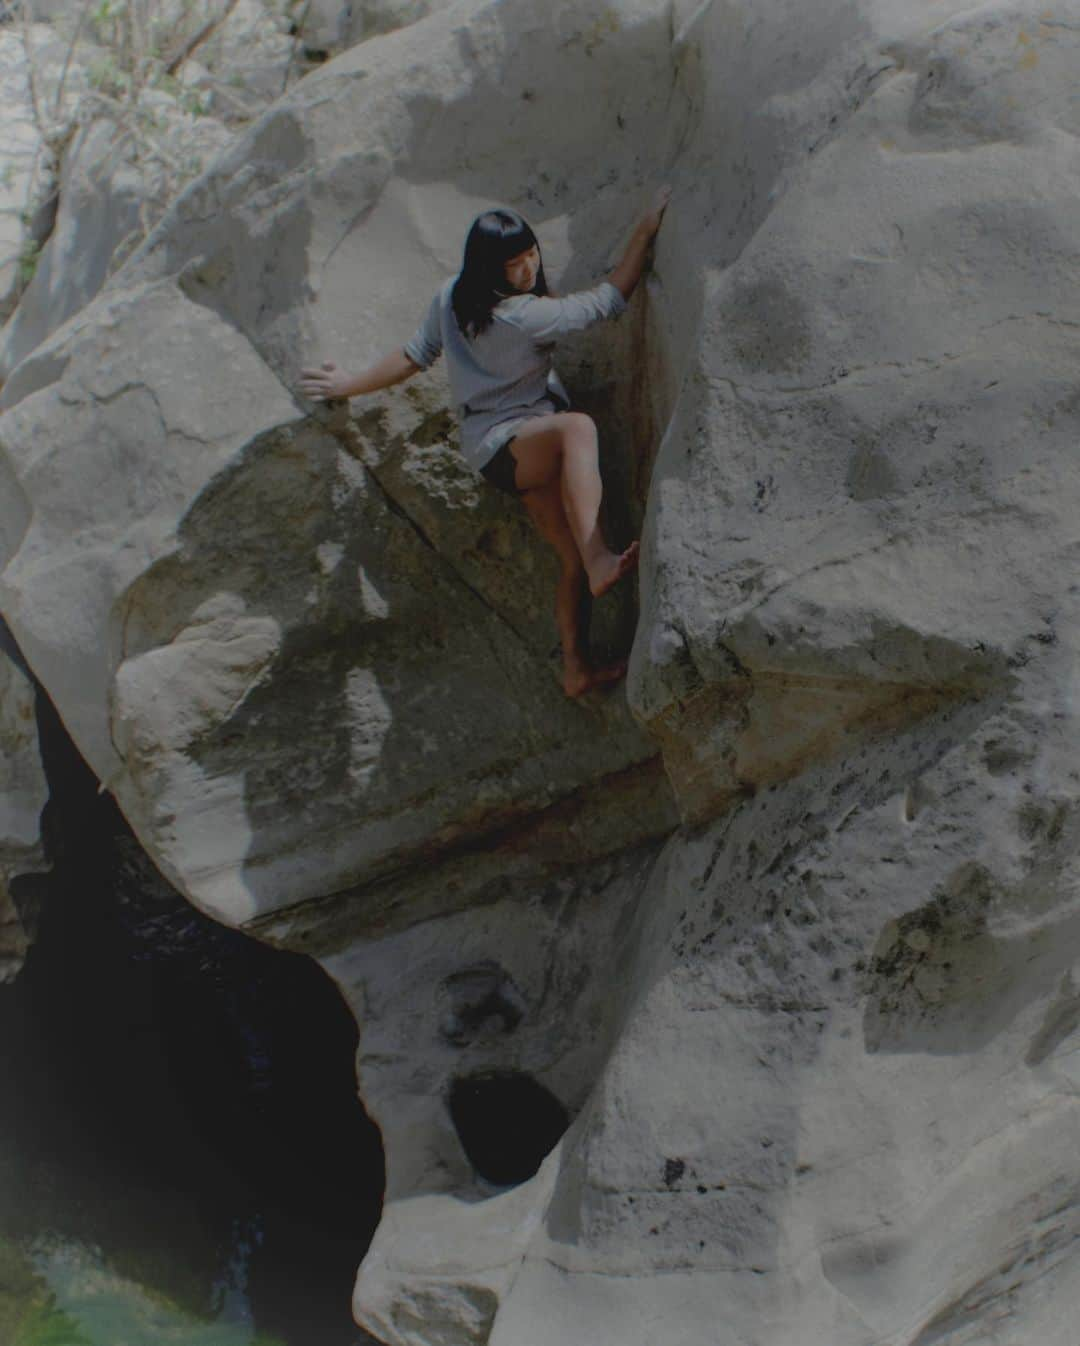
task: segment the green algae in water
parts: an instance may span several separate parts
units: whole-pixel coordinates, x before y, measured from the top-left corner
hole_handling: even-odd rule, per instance
[[[161,1346],[286,1346],[280,1338],[254,1332],[249,1322],[204,1321],[159,1293],[154,1293],[114,1272],[96,1253],[77,1244],[53,1240],[29,1254],[9,1239],[0,1238],[0,1341],[7,1346],[145,1346],[149,1341]]]
[[[33,1307],[16,1328],[12,1346],[91,1346],[89,1339],[80,1332],[74,1321],[50,1304]]]
[[[44,1277],[37,1273],[28,1257],[11,1241],[0,1237],[0,1341],[13,1346],[91,1346],[70,1317],[58,1309]]]

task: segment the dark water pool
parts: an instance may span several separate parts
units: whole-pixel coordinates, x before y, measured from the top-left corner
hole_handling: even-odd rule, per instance
[[[353,1274],[377,1222],[383,1184],[380,1138],[356,1098],[353,1068],[357,1029],[333,985],[312,961],[263,947],[198,915],[158,875],[71,744],[50,705],[42,699],[39,720],[51,797],[43,823],[53,873],[16,882],[19,905],[37,911],[37,939],[16,982],[0,988],[0,1346],[351,1346],[372,1341],[350,1319]]]

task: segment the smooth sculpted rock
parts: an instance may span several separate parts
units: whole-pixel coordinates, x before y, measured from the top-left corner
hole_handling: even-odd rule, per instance
[[[839,7],[707,6],[685,34],[684,68],[701,72],[700,107],[715,118],[714,165],[741,142],[746,156],[715,196],[739,252],[705,277],[703,322],[654,471],[645,539],[643,601],[629,688],[638,717],[660,741],[684,819],[696,828],[671,843],[645,900],[637,1001],[621,1026],[603,1078],[552,1167],[553,1196],[490,1339],[499,1346],[578,1340],[643,1343],[667,1338],[767,1346],[1069,1342],[1080,1268],[1075,1255],[1080,1199],[1072,1158],[1080,1136],[1075,1084],[1078,795],[1077,397],[1077,106],[1071,92],[1080,31],[1077,5],[865,5]],[[683,158],[704,195],[706,143]],[[761,140],[779,124],[775,159]]]
[[[424,18],[430,13],[448,4],[451,0],[360,0],[349,8],[348,29],[350,37],[350,44],[405,27]]]
[[[392,1346],[650,1346],[668,1340],[694,1346],[1074,1346],[1080,1220],[1078,816],[1078,345],[1077,67],[1080,6],[904,0],[558,3],[464,0],[339,55],[288,93],[200,178],[93,302],[13,370],[0,401],[0,605],[82,750],[166,875],[216,918],[318,956],[361,1022],[358,1084],[386,1148],[387,1204],[356,1284],[357,1318]],[[553,677],[552,563],[515,506],[471,477],[457,458],[442,373],[336,411],[297,400],[298,371],[328,358],[358,369],[411,335],[478,209],[502,200],[536,223],[550,280],[563,292],[599,279],[653,184],[675,186],[650,278],[623,319],[560,355],[575,401],[597,417],[614,532],[643,530],[640,614],[629,593],[599,604],[601,645],[632,652],[629,693],[570,705]]]
[[[106,116],[80,125],[64,153],[56,187],[55,220],[18,306],[0,337],[0,378],[11,372],[41,341],[94,297],[125,254],[144,236],[144,226],[164,212],[172,186],[162,164],[138,155],[128,131]],[[179,124],[171,129],[172,153],[187,160],[192,155],[213,159],[230,138],[225,128],[211,118],[197,120],[180,112],[172,98],[164,95],[155,100],[144,94],[144,102],[157,102],[156,113],[164,122],[171,114]]]

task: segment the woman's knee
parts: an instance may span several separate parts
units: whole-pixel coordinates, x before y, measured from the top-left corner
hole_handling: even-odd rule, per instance
[[[596,427],[591,417],[583,413],[570,412],[565,414],[563,425],[560,427],[561,452],[564,457],[569,455],[575,458],[596,458],[598,451],[598,437]]]
[[[597,429],[592,417],[585,413],[570,411],[562,414],[564,440],[576,442],[595,442],[597,438]]]

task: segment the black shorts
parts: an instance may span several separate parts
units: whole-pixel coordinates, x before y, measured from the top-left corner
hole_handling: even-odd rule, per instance
[[[498,489],[516,496],[522,493],[515,480],[516,461],[508,447],[515,436],[511,436],[497,451],[494,455],[480,470],[485,479]]]

